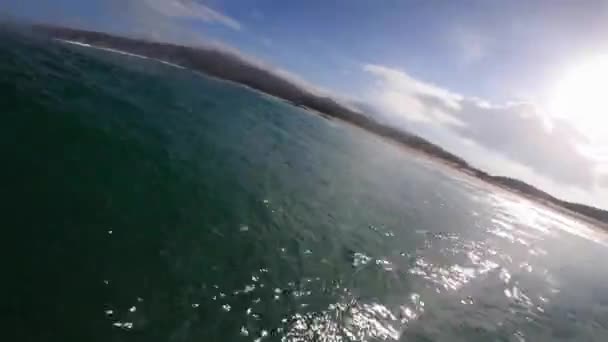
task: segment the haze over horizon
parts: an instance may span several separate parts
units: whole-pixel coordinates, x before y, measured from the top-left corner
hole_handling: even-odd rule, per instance
[[[279,4],[266,1],[244,3],[222,0],[195,2],[190,0],[90,1],[61,0],[50,4],[39,4],[32,0],[9,0],[0,6],[1,11],[17,18],[192,45],[209,44],[233,51],[250,60],[264,64],[298,84],[349,103],[382,120],[421,136],[468,160],[473,165],[494,174],[521,179],[563,199],[608,208],[608,169],[608,105],[600,92],[608,86],[608,3],[601,1],[542,1],[531,4],[523,1],[504,3],[468,2],[467,6],[453,3],[437,6],[415,1],[409,2],[386,1],[381,4],[369,1],[310,2]]]

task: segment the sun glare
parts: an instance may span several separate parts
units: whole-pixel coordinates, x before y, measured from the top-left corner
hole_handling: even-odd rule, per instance
[[[566,71],[562,79],[558,81],[550,98],[549,110],[555,115],[566,118],[575,125],[584,133],[596,138],[603,134],[608,134],[608,55],[589,60]]]

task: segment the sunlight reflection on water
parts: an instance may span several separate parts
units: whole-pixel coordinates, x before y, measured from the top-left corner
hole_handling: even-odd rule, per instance
[[[372,256],[363,251],[352,253],[350,261],[356,275],[383,272],[403,281],[418,282],[407,295],[389,301],[378,298],[362,299],[355,289],[341,282],[329,284],[321,277],[295,279],[279,287],[271,284],[273,268],[262,267],[251,273],[250,280],[233,289],[210,286],[212,300],[218,303],[218,310],[224,315],[245,315],[237,335],[260,342],[268,338],[277,338],[285,342],[324,341],[355,341],[398,340],[421,319],[424,323],[427,310],[425,302],[429,300],[435,304],[428,309],[432,312],[444,301],[453,301],[463,307],[494,307],[496,324],[500,327],[514,316],[520,316],[530,323],[543,317],[553,298],[560,293],[560,285],[553,273],[541,260],[552,257],[544,240],[554,239],[561,234],[570,234],[603,244],[602,235],[590,227],[540,206],[507,194],[488,194],[487,201],[491,208],[485,214],[477,211],[471,215],[475,220],[476,234],[467,235],[451,232],[433,232],[418,229],[413,233],[422,239],[418,250],[390,255]],[[137,328],[140,310],[134,305],[123,310],[105,308],[104,312],[114,327],[127,331]],[[273,324],[264,321],[265,307],[293,303],[296,309]],[[321,309],[309,309],[315,297],[327,291],[333,293],[339,300]],[[331,261],[321,253],[313,253],[312,248],[302,248],[301,258],[327,264]],[[369,229],[388,241],[399,238],[399,234],[382,227],[370,226]],[[523,331],[515,330],[511,333],[515,340],[525,341],[527,337]],[[250,234],[254,227],[241,225],[235,229],[241,234]],[[287,257],[292,251],[285,247],[279,247],[278,254]],[[193,310],[200,310],[200,303],[194,302],[189,304]],[[246,306],[239,304],[240,297],[249,302]],[[531,277],[535,279],[535,283],[528,282]]]
[[[230,305],[239,297],[248,298],[249,303],[244,310],[245,319],[237,334],[259,342],[274,336],[285,342],[324,341],[354,341],[399,340],[412,324],[425,319],[425,297],[437,301],[434,297],[440,295],[457,298],[457,303],[465,307],[475,307],[488,302],[488,293],[478,291],[490,291],[491,302],[504,301],[507,305],[500,305],[498,325],[512,315],[520,315],[531,322],[543,316],[552,299],[560,290],[551,271],[538,262],[538,258],[551,257],[542,242],[565,232],[600,243],[602,236],[589,227],[539,206],[509,195],[489,194],[487,200],[491,207],[490,216],[477,212],[473,213],[480,233],[474,237],[466,237],[457,233],[418,231],[414,232],[423,238],[422,247],[412,253],[400,253],[399,257],[412,261],[408,266],[394,256],[373,257],[363,252],[353,252],[351,263],[356,272],[386,272],[405,279],[422,281],[423,286],[397,301],[383,302],[359,298],[352,289],[339,283],[329,286],[341,299],[321,310],[307,310],[313,298],[329,288],[322,278],[306,278],[289,282],[282,287],[268,287],[270,268],[261,268],[251,274],[250,281],[235,289],[223,289],[214,284],[212,300],[219,302],[219,310],[225,315],[231,315],[239,305]],[[290,301],[297,303],[297,310],[276,322],[274,326],[263,325],[264,305],[282,305]],[[134,306],[121,314],[107,308],[104,313],[113,319],[112,325],[123,330],[133,330],[137,323],[129,320],[136,311]],[[369,226],[384,239],[396,239],[395,232],[386,233],[381,228]],[[528,287],[524,281],[529,276],[539,278],[545,284]],[[512,337],[519,341],[527,340],[523,331],[515,330]],[[316,258],[311,249],[303,249],[302,258]],[[241,234],[250,232],[248,226],[242,225],[237,229]],[[279,254],[286,255],[291,251],[281,246]],[[199,309],[199,303],[191,303],[193,309]],[[330,262],[323,256],[319,262]]]
[[[433,250],[428,257],[421,253],[415,256],[413,264],[408,270],[409,275],[421,278],[429,285],[435,285],[436,294],[444,291],[456,293],[474,281],[489,282],[488,277],[495,277],[503,284],[502,293],[505,299],[528,314],[544,313],[543,307],[548,304],[550,296],[558,291],[551,286],[551,275],[545,270],[546,292],[537,293],[534,300],[513,276],[522,272],[531,273],[535,271],[532,261],[525,259],[526,254],[517,254],[520,249],[529,249],[529,256],[547,255],[545,250],[534,244],[553,234],[552,228],[556,226],[565,231],[589,238],[584,226],[524,200],[498,195],[490,195],[489,200],[493,209],[493,215],[485,226],[485,237],[478,241],[463,239],[458,234],[418,232],[427,236],[424,245],[430,248],[436,244],[441,250]],[[282,340],[289,341],[312,341],[316,340],[337,341],[366,341],[370,339],[399,339],[409,323],[419,318],[424,312],[424,304],[420,295],[415,293],[411,295],[413,306],[404,303],[395,314],[380,303],[360,304],[354,299],[348,304],[337,304],[324,311],[295,315],[292,319],[292,324]],[[444,259],[436,264],[429,260],[441,255],[460,256],[461,263],[446,264]],[[373,258],[358,252],[354,256],[353,266],[358,267],[369,263]],[[376,264],[384,267],[385,271],[393,271],[392,262],[384,259],[377,259]],[[472,305],[480,300],[473,295],[460,300],[461,305]],[[519,341],[525,341],[525,334],[518,330],[512,335]],[[492,241],[489,236],[493,236],[505,242]],[[519,249],[508,246],[514,244],[520,245]],[[531,321],[533,316],[526,316]]]

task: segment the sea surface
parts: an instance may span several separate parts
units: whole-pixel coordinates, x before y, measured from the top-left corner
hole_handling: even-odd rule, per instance
[[[608,239],[604,232],[524,199],[486,185],[341,121],[329,120],[252,90],[159,62],[113,52],[5,32],[0,34],[0,149],[2,272],[0,280],[3,341],[544,341],[608,341]]]

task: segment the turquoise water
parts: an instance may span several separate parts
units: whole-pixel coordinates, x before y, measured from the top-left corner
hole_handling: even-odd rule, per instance
[[[0,103],[1,112],[0,143],[2,162],[3,320],[8,341],[572,341],[608,341],[608,240],[604,233],[528,201],[484,185],[339,121],[328,120],[248,89],[149,60],[6,33],[0,34]]]

